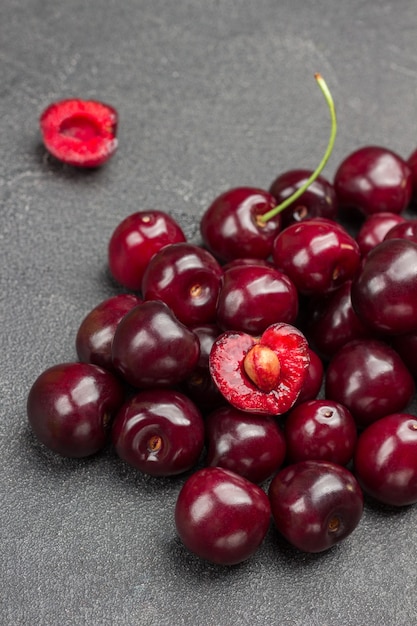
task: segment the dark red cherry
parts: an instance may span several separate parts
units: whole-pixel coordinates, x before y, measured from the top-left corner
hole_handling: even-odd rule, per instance
[[[209,359],[210,371],[214,381],[222,394],[229,403],[240,410],[256,413],[278,415],[286,412],[292,407],[300,392],[307,374],[309,363],[309,350],[307,342],[301,331],[289,324],[277,323],[268,327],[259,338],[240,331],[226,331],[217,338],[213,345]]]
[[[329,461],[342,465],[347,465],[352,458],[357,439],[357,429],[355,421],[349,410],[344,406],[337,402],[326,399],[314,399],[297,405],[287,415],[285,419],[285,438],[287,445],[287,461],[291,463],[307,460],[322,460]]]
[[[177,319],[168,306],[161,301],[146,301],[132,309],[118,324],[112,343],[112,357],[113,365],[117,371],[130,385],[140,388],[159,386],[167,387],[175,385],[184,380],[191,374],[198,361],[200,348],[198,337]]]
[[[131,290],[140,291],[142,283],[143,274],[150,260],[157,251],[167,244],[185,241],[185,236],[181,228],[171,216],[162,211],[154,210],[135,212],[125,218],[117,225],[110,238],[108,246],[108,260],[110,273],[118,283]]]
[[[216,307],[220,286],[220,282],[223,272],[218,262],[208,251],[196,245],[186,242],[181,242],[165,246],[157,252],[150,261],[144,273],[142,283],[142,295],[147,300],[162,300],[169,306],[179,320],[187,326],[214,322],[216,315]]]
[[[112,430],[112,441],[117,455],[127,463],[144,473],[155,476],[169,476],[179,474],[189,470],[196,464],[203,450],[205,432],[203,419],[199,411],[192,401],[180,392],[168,389],[158,389],[139,392],[124,404],[115,417]]]
[[[365,146],[353,152],[346,157],[339,166],[334,176],[334,186],[340,207],[345,211],[353,209],[365,215],[381,212],[401,213],[409,205],[412,193],[412,175],[409,165],[398,155],[392,151],[380,146]]]
[[[277,269],[288,275],[300,293],[307,295],[328,293],[355,276],[360,264],[360,252],[358,244],[353,238],[339,223],[323,218],[312,218],[289,226],[279,233],[274,240],[272,254],[274,263]]]
[[[380,212],[369,215],[361,226],[356,236],[356,240],[358,244],[363,258],[380,243],[383,241],[387,233],[395,226],[404,223],[406,219],[402,216],[391,212]]]
[[[334,220],[337,218],[338,206],[336,194],[332,184],[327,179],[322,176],[318,176],[301,196],[284,210],[281,213],[283,228],[295,222],[314,217],[323,217]],[[312,170],[299,169],[294,170],[290,170],[280,174],[273,182],[270,187],[269,191],[274,197],[277,205],[280,204],[305,184],[312,174]]]
[[[108,440],[110,425],[114,415],[125,399],[121,383],[109,372],[91,363],[73,363],[69,362],[55,365],[42,372],[32,385],[27,398],[27,414],[29,423],[36,438],[49,449],[65,457],[86,457],[96,453],[104,447]]]
[[[269,496],[273,518],[277,529],[286,540],[298,549],[305,552],[314,553],[325,551],[346,538],[354,531],[361,519],[363,512],[363,494],[357,481],[351,472],[344,467],[331,462],[310,460],[292,464],[280,470],[270,483]]]
[[[384,239],[385,240],[398,238],[403,239],[408,239],[417,244],[417,219],[408,219],[402,221],[394,226],[385,234]]]
[[[399,334],[417,331],[417,243],[406,239],[390,239],[382,242],[369,253],[358,275],[352,282],[351,295],[352,305],[356,313],[365,325],[377,332],[388,334]]]
[[[416,332],[399,335],[390,338],[390,344],[398,353],[414,378],[417,379],[417,330]]]
[[[327,399],[339,402],[347,407],[352,414],[358,427],[363,428],[384,416],[391,413],[405,410],[412,398],[415,390],[413,378],[396,351],[385,343],[377,340],[355,340],[348,343],[333,356],[327,368],[325,382],[325,395]]]
[[[308,348],[309,360],[309,364],[303,384],[300,393],[293,406],[296,406],[304,401],[315,399],[321,389],[324,378],[324,367],[323,362],[319,355],[310,348]]]
[[[201,235],[205,246],[220,260],[225,262],[242,257],[248,257],[265,259],[270,256],[274,238],[281,227],[281,219],[279,215],[263,223],[258,218],[277,206],[274,197],[266,191],[257,188],[247,187],[240,187],[226,191],[214,200],[204,213],[200,222]]]
[[[206,465],[221,467],[231,470],[253,482],[260,483],[271,477],[284,462],[286,445],[283,433],[277,422],[272,416],[255,414],[240,411],[230,406],[225,406],[214,411],[205,418],[207,453]]]
[[[355,339],[369,338],[374,334],[362,321],[354,311],[351,300],[351,287],[352,281],[346,281],[343,285],[323,298],[318,296],[310,300],[308,308],[309,312],[309,317],[305,325],[305,331],[310,344],[324,359],[329,359],[348,342]]]
[[[142,300],[134,294],[120,294],[111,297],[100,303],[89,312],[82,321],[77,332],[75,342],[77,354],[80,361],[93,363],[111,371],[113,367],[111,351],[111,346],[114,334],[118,324],[127,312],[131,310],[136,305],[140,304]]]
[[[284,274],[273,267],[267,266],[245,264],[231,267],[224,272],[218,299],[216,322],[224,330],[237,330],[254,334],[260,334],[271,324],[276,322],[295,323],[298,311],[298,293],[292,281]]]
[[[199,359],[190,376],[181,383],[182,390],[196,403],[200,410],[206,413],[225,403],[225,400],[215,384],[209,370],[209,356],[214,342],[221,333],[220,328],[214,324],[203,324],[189,327],[199,339],[200,351]]]
[[[417,149],[408,157],[407,163],[411,171],[412,179],[412,203],[415,204],[417,203]]]
[[[179,493],[175,508],[175,524],[179,537],[187,549],[202,559],[221,565],[233,565],[245,561],[253,555],[262,543],[269,528],[271,512],[268,497],[260,487],[241,476],[224,468],[208,467],[196,471],[187,479]]]
[[[415,416],[405,413],[397,413],[386,416],[372,424],[361,433],[359,437],[354,457],[354,472],[364,491],[378,501],[394,506],[403,506],[417,503],[417,420]]]

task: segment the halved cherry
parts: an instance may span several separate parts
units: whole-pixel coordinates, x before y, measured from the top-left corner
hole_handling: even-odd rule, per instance
[[[309,366],[309,349],[307,341],[302,332],[292,325],[284,323],[276,323],[268,327],[259,338],[240,331],[226,331],[217,338],[212,347],[209,359],[210,372],[217,387],[228,402],[240,410],[258,413],[278,415],[287,411],[292,407],[298,396],[303,385]]]
[[[65,99],[50,104],[43,112],[40,117],[40,127],[44,145],[51,154],[62,162],[75,166],[89,168],[100,166],[113,155],[117,147],[117,141],[116,136],[118,117],[117,111],[111,106],[98,101],[77,99]]]

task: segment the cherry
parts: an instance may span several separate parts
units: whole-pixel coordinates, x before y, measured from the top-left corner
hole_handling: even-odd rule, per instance
[[[31,387],[27,400],[27,417],[32,430],[37,439],[49,449],[65,457],[85,457],[95,454],[107,444],[111,421],[124,400],[124,394],[121,384],[111,373],[93,364],[68,362],[54,365],[40,374]]]
[[[417,149],[412,152],[412,153],[407,160],[407,163],[411,171],[412,181],[412,202],[415,204],[417,201]]]
[[[390,344],[398,353],[414,378],[417,379],[417,330],[416,332],[403,334],[390,338]]]
[[[326,399],[314,399],[297,405],[287,415],[285,419],[285,438],[287,446],[286,461],[292,463],[307,460],[322,460],[329,461],[342,465],[347,465],[352,458],[357,439],[357,430],[355,421],[349,410],[340,403]]]
[[[198,338],[199,342],[200,350],[199,358],[197,363],[189,377],[182,381],[181,386],[182,390],[196,403],[200,410],[206,413],[225,403],[225,400],[215,384],[209,370],[209,356],[214,342],[221,333],[220,328],[214,324],[201,324],[190,328]]]
[[[293,406],[296,406],[302,402],[309,400],[315,399],[321,389],[324,378],[324,367],[323,362],[319,355],[310,348],[308,348],[309,360],[309,364],[301,390]]]
[[[368,254],[359,274],[353,281],[351,291],[352,305],[356,313],[365,325],[377,332],[387,334],[399,334],[417,331],[417,325],[417,248],[417,243],[406,239],[390,239],[379,244]]]
[[[406,209],[410,203],[412,192],[412,177],[409,165],[398,155],[392,151],[380,146],[365,146],[348,155],[339,166],[334,176],[334,185],[340,207],[343,211],[355,210],[366,216],[374,213],[385,212],[400,213]]]
[[[338,211],[338,206],[337,197],[333,186],[327,179],[322,176],[318,176],[300,196],[281,213],[282,222],[282,226],[285,227],[292,223],[297,222],[314,217],[324,217],[329,219],[336,220]],[[306,183],[313,173],[311,170],[299,169],[287,171],[279,175],[273,182],[270,187],[269,191],[274,197],[277,204],[280,204]]]
[[[274,238],[281,226],[281,220],[279,216],[270,220],[266,223],[262,223],[258,218],[263,214],[268,212],[275,207],[276,203],[274,197],[263,189],[248,187],[239,187],[227,191],[218,196],[206,210],[200,221],[201,234],[204,244],[219,260],[226,262],[243,256],[264,259],[270,256]]]
[[[406,221],[403,216],[390,212],[380,212],[369,215],[361,226],[356,236],[356,240],[358,243],[362,257],[364,257],[377,245],[383,241],[386,235],[394,226],[402,224]]]
[[[218,262],[210,253],[199,246],[186,242],[180,242],[165,246],[154,255],[148,264],[143,276],[142,285],[142,295],[147,300],[162,300],[169,306],[179,320],[186,325],[210,323],[215,321],[216,315],[216,308],[220,287],[220,280],[223,274],[222,270]]]
[[[270,525],[271,510],[267,495],[260,487],[241,476],[224,468],[214,467],[207,467],[194,472],[185,482],[179,493],[175,508],[175,524],[179,537],[187,549],[202,559],[221,565],[232,565],[240,563],[251,557],[263,542]]]
[[[112,441],[117,455],[129,464],[146,474],[154,476],[169,476],[179,474],[189,470],[196,464],[203,450],[205,429],[201,414],[192,401],[183,394],[175,390],[166,389],[140,391],[121,407],[114,420],[112,430]]]
[[[141,299],[135,295],[131,294],[120,294],[111,297],[100,303],[89,312],[82,321],[77,332],[75,342],[77,354],[80,361],[93,363],[109,370],[113,370],[111,347],[112,342],[115,331],[118,324],[127,312],[137,305],[141,303]]]
[[[157,386],[169,387],[175,385],[190,376],[198,361],[200,348],[198,337],[177,319],[168,306],[161,301],[146,301],[135,307],[125,315],[118,325],[112,343],[112,357],[113,365],[122,377],[132,386],[142,388]]]
[[[294,326],[283,323],[277,323],[268,327],[259,338],[239,331],[226,331],[219,336],[214,343],[209,358],[210,371],[215,383],[226,400],[237,409],[257,413],[279,415],[289,410],[296,400],[302,388],[309,365],[309,354],[307,341],[302,333]]]
[[[415,389],[413,378],[398,354],[395,350],[382,341],[369,339],[351,341],[339,350],[332,358],[327,368],[325,380],[325,395],[327,399],[339,402],[348,408],[352,414],[358,427],[363,428],[375,421],[388,414],[404,410],[412,399]]]
[[[277,530],[287,541],[301,551],[312,553],[325,551],[343,540],[352,533],[360,522],[363,512],[363,493],[356,479],[351,472],[342,466],[328,461],[308,460],[289,465],[280,470],[272,480],[269,489],[269,496],[272,514]]]
[[[379,502],[394,506],[403,506],[417,503],[417,420],[415,416],[405,413],[395,413],[384,417],[371,425],[362,432],[359,437],[354,457],[354,471],[357,478],[364,491]]]
[[[289,226],[279,233],[274,241],[272,253],[274,263],[277,269],[288,275],[300,293],[307,295],[320,294],[326,293],[335,289],[346,281],[354,277],[360,265],[360,252],[358,244],[348,232],[339,224],[325,218],[312,218]]]
[[[284,274],[273,267],[268,266],[245,264],[240,265],[236,264],[224,272],[218,299],[216,320],[219,327],[225,330],[238,330],[254,334],[261,334],[271,323],[282,322],[292,324],[296,321],[298,310],[298,293],[292,281]]]
[[[154,210],[135,212],[126,217],[117,225],[110,238],[108,246],[108,261],[110,273],[118,283],[131,290],[140,291],[142,284],[143,274],[152,256],[165,245],[185,241],[186,238],[181,228],[171,216],[162,211]]]
[[[253,482],[260,483],[271,477],[283,463],[285,456],[286,443],[283,433],[277,422],[272,416],[255,414],[240,411],[230,406],[224,406],[210,413],[205,419],[207,454],[206,463],[210,466],[223,467],[235,472]]]
[[[391,227],[391,229],[384,235],[384,240],[397,238],[404,239],[408,239],[417,244],[417,219],[404,219],[399,223]]]
[[[352,281],[348,280],[334,291],[324,297],[315,297],[310,300],[308,308],[309,316],[305,326],[305,332],[310,344],[320,355],[323,359],[328,360],[341,348],[350,341],[356,339],[369,338],[375,334],[360,319],[353,308],[351,300],[351,289]]]
[[[117,141],[116,137],[118,118],[117,112],[113,107],[98,101],[75,99],[66,99],[51,103],[42,113],[39,121],[43,142],[47,150],[57,159],[67,164],[80,167],[91,168],[99,166],[106,162],[115,152],[117,148]]]

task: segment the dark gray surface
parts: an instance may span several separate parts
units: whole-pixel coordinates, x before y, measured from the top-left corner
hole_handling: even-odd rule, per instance
[[[198,242],[198,216],[216,195],[234,185],[267,186],[280,171],[294,167],[314,167],[324,151],[328,135],[328,113],[312,74],[321,71],[335,97],[339,119],[338,140],[325,174],[331,178],[340,159],[364,142],[385,145],[406,156],[417,146],[417,13],[415,0],[393,0],[382,2],[319,0],[228,0],[108,0],[27,0],[2,0],[0,11],[0,139],[1,257],[0,287],[2,347],[0,446],[0,589],[2,625],[160,625],[227,626],[237,624],[283,626],[411,626],[417,623],[417,508],[395,511],[368,506],[359,528],[344,544],[320,557],[298,554],[279,541],[272,529],[260,551],[249,562],[228,570],[205,564],[185,552],[176,538],[172,514],[175,499],[183,479],[160,480],[143,477],[119,463],[110,453],[82,462],[57,459],[37,445],[26,426],[25,403],[29,387],[42,370],[57,362],[74,359],[74,334],[87,311],[117,290],[106,272],[107,239],[118,222],[133,211],[151,207],[173,212],[192,241]],[[101,99],[114,105],[120,113],[119,153],[100,171],[80,173],[51,161],[40,144],[37,116],[50,101],[69,96]]]

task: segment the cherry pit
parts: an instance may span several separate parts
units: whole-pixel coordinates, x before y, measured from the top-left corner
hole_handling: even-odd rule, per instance
[[[241,186],[222,191],[200,216],[200,242],[188,241],[177,219],[161,209],[146,208],[126,216],[109,235],[106,251],[109,273],[119,291],[83,315],[74,342],[77,358],[52,365],[34,380],[27,397],[27,418],[36,441],[54,454],[81,459],[107,450],[135,471],[154,478],[173,477],[179,482],[176,504],[171,513],[180,543],[199,559],[229,567],[253,557],[269,531],[301,552],[324,552],[346,540],[360,523],[365,506],[409,506],[417,503],[417,418],[409,412],[415,394],[417,341],[417,229],[414,214],[417,195],[417,149],[407,159],[382,146],[362,146],[344,158],[331,182],[322,175],[335,143],[337,123],[332,95],[320,73],[315,78],[330,111],[331,129],[326,151],[315,170],[300,168],[282,172],[266,187]],[[98,168],[116,152],[117,111],[112,107],[96,101],[73,100],[55,101],[40,115],[40,126],[46,150],[69,166]]]

